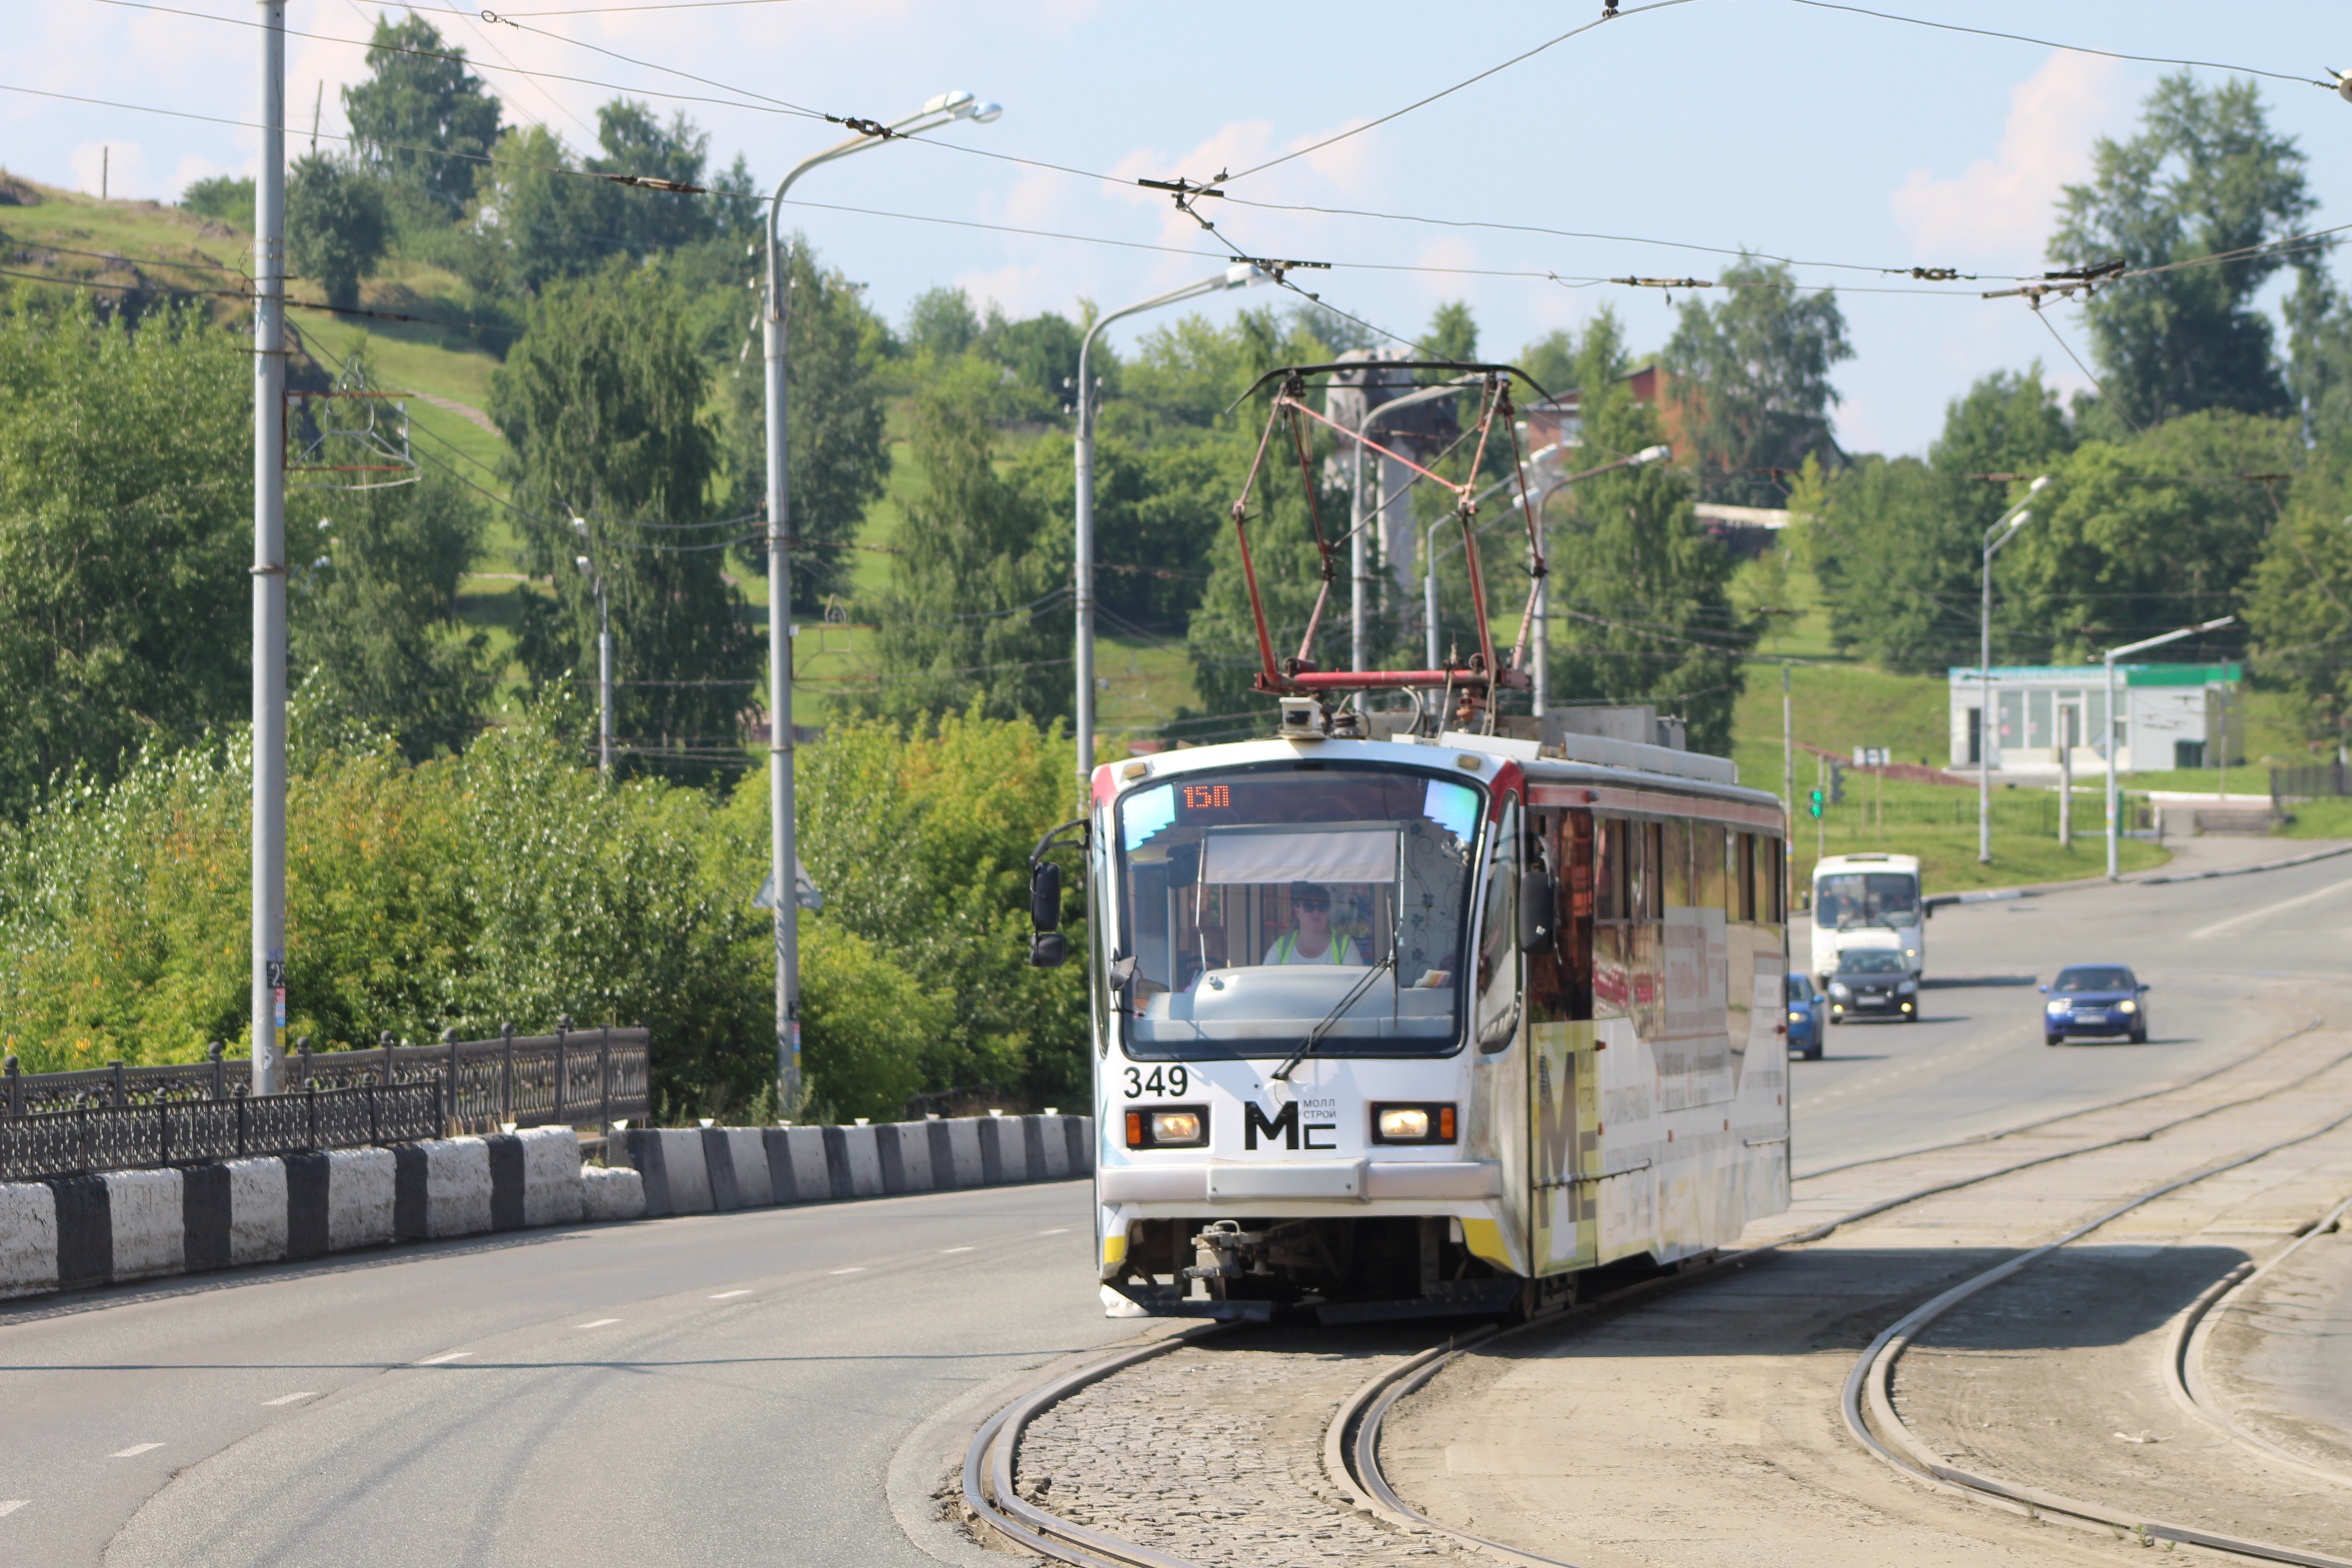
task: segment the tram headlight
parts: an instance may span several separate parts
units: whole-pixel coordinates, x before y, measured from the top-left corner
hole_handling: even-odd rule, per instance
[[[1456,1142],[1456,1107],[1450,1103],[1375,1105],[1371,1107],[1372,1142],[1385,1144],[1447,1144]]]
[[[1129,1109],[1125,1115],[1126,1142],[1129,1148],[1200,1147],[1207,1144],[1208,1112],[1203,1106],[1176,1106],[1149,1109]]]

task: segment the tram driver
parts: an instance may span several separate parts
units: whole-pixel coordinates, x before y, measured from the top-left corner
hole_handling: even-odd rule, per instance
[[[1365,963],[1351,938],[1344,934],[1333,935],[1331,918],[1331,900],[1328,890],[1317,883],[1293,882],[1289,889],[1289,904],[1293,918],[1293,930],[1281,933],[1267,949],[1262,963],[1267,965],[1310,963],[1352,965]]]

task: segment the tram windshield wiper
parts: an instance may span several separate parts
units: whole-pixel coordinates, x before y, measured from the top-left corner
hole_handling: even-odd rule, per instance
[[[1324,1037],[1345,1014],[1368,990],[1380,974],[1394,966],[1396,954],[1392,952],[1375,963],[1311,1031],[1288,1058],[1269,1076],[1274,1079],[1285,1079],[1306,1057],[1312,1054]]]

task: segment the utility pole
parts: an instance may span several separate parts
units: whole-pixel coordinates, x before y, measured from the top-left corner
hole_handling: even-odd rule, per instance
[[[1994,720],[1995,691],[1990,660],[1990,574],[1993,559],[2000,548],[2031,520],[2032,512],[2021,505],[1987,529],[1983,541],[1980,614],[1979,715],[1979,862],[1991,865],[1990,770],[1997,731]],[[2046,475],[2036,478],[2028,488],[2028,499],[2048,487],[2051,479]]]
[[[101,202],[108,200],[110,172],[110,146],[101,145]]]
[[[599,769],[601,781],[609,787],[613,778],[614,714],[613,641],[609,625],[609,605],[607,588],[590,553],[576,557],[577,568],[589,578],[595,595],[598,615],[599,689]],[[590,549],[588,525],[584,518],[573,517],[571,523],[584,549]]]
[[[323,102],[323,79],[317,85],[317,91],[314,96],[314,105],[313,126],[310,142],[310,153],[315,157]]]
[[[2057,710],[2059,732],[2060,789],[2058,837],[2062,849],[2070,849],[2072,841],[2072,806],[2073,773],[2071,755],[2074,742],[2074,726],[2075,709],[2062,704]]]
[[[250,1009],[252,1089],[258,1094],[279,1090],[287,1026],[284,930],[287,657],[283,500],[284,287],[284,0],[262,0],[259,161],[257,174],[254,286],[254,559],[251,570],[252,608]]]
[[[1784,767],[1784,801],[1792,826],[1794,812],[1794,770],[1792,718],[1790,690],[1790,665],[1784,660],[1781,683],[1782,701]]]

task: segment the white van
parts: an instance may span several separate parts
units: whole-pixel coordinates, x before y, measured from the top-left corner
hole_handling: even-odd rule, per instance
[[[1865,853],[1824,858],[1815,867],[1812,883],[1811,969],[1822,986],[1838,967],[1838,952],[1853,944],[1900,948],[1907,973],[1914,980],[1924,974],[1924,906],[1920,889],[1918,858],[1913,856]]]

